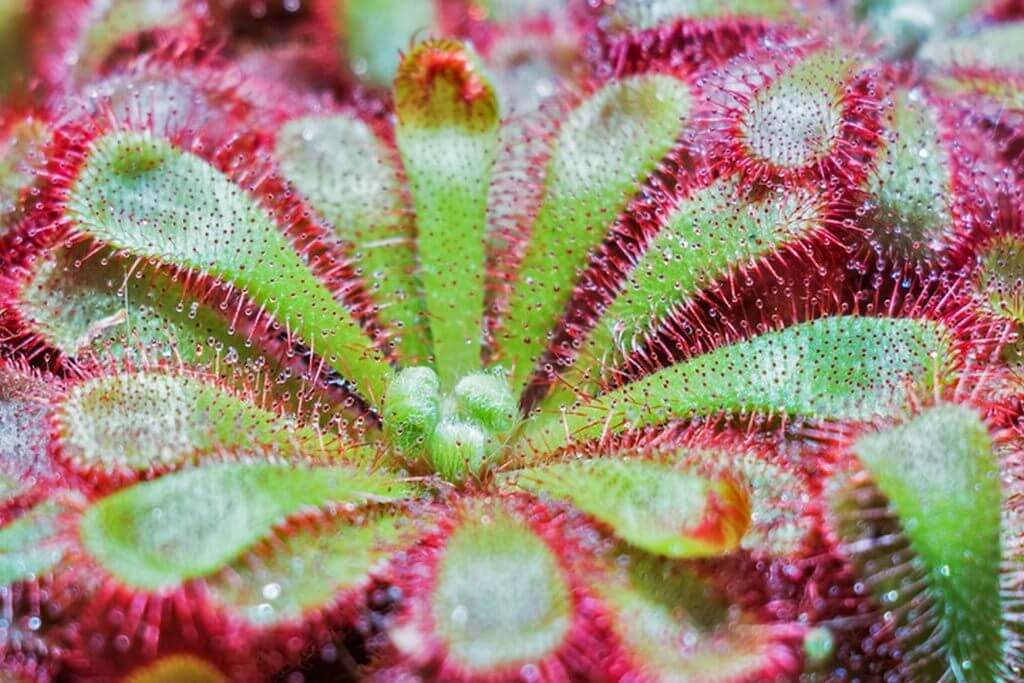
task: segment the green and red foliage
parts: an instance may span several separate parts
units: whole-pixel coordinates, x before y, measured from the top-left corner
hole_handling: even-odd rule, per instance
[[[883,0],[0,0],[0,681],[674,681],[1016,681],[1024,676],[1024,43],[1024,10],[1018,2]]]

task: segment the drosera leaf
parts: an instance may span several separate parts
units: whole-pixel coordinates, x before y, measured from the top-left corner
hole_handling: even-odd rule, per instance
[[[661,370],[594,399],[557,412],[541,413],[528,423],[520,437],[534,458],[557,450],[574,441],[584,442],[633,428],[656,425],[697,415],[761,413],[812,419],[861,419],[889,415],[903,407],[913,391],[927,390],[948,383],[955,356],[947,334],[939,324],[925,319],[833,316],[799,324],[728,345]]]
[[[94,141],[83,166],[68,193],[67,212],[78,231],[133,254],[223,279],[245,293],[353,384],[372,405],[381,399],[392,370],[350,313],[338,303],[258,205],[219,171],[199,157],[173,147],[170,143],[143,133],[115,131]]]
[[[765,87],[756,90],[742,108],[737,124],[738,141],[752,164],[768,171],[785,173],[822,164],[838,152],[845,118],[845,98],[849,81],[857,66],[857,61],[843,51],[823,49],[811,53],[786,70],[780,73]]]
[[[779,680],[794,664],[783,638],[773,634],[773,626],[758,624],[749,617],[730,608],[729,601],[710,588],[686,565],[637,552],[623,551],[615,564],[608,560],[592,578],[590,583],[610,610],[612,628],[621,639],[637,673],[655,680],[676,683],[699,680],[714,683],[741,680]]]
[[[609,27],[614,30],[644,30],[682,20],[704,20],[728,17],[738,17],[762,19],[777,21],[792,19],[797,16],[790,0],[656,0],[620,0],[607,6],[605,11]]]
[[[460,515],[438,558],[432,586],[425,604],[417,603],[418,613],[393,631],[392,637],[399,649],[416,657],[424,647],[441,649],[447,671],[457,672],[464,678],[517,670],[521,667],[555,655],[570,633],[574,609],[567,577],[552,548],[523,521],[499,506],[480,504],[465,511]]]
[[[78,528],[83,548],[97,563],[126,585],[153,591],[177,586],[187,580],[210,575],[226,567],[268,534],[272,528],[300,510],[334,504],[356,506],[371,502],[392,502],[412,495],[415,488],[386,473],[363,471],[343,466],[311,467],[252,462],[208,464],[131,486],[96,502],[83,513]]]
[[[967,681],[1000,680],[1006,673],[1003,661],[1003,621],[1000,591],[1002,494],[999,467],[987,425],[973,409],[964,405],[943,403],[928,408],[900,424],[864,434],[852,443],[851,450],[865,467],[877,489],[886,497],[898,523],[899,531],[909,542],[908,580],[896,585],[881,580],[868,583],[886,608],[909,604],[921,593],[934,604],[933,610],[918,606],[914,613],[924,622],[904,631],[908,637],[921,636],[920,643],[905,643],[906,648],[914,647],[918,655],[907,664],[925,667],[916,673],[923,680],[939,680],[949,676]],[[867,548],[856,523],[849,521],[839,529],[851,549]],[[833,506],[844,504],[845,496],[835,495]]]
[[[479,477],[504,442],[516,423],[519,409],[500,368],[471,374],[460,379],[451,392],[442,395],[437,374],[429,367],[411,367],[398,372],[385,397],[384,412],[384,429],[392,445],[410,466],[417,467],[418,461],[428,464],[434,473],[453,483],[464,481],[468,476]]]
[[[85,242],[67,248],[58,246],[34,262],[16,297],[15,306],[29,329],[68,358],[77,358],[89,353],[137,359],[147,353],[198,365],[217,356],[248,355],[244,339],[228,334],[229,322],[206,306],[190,300],[184,285],[156,270],[137,267],[131,272],[132,263],[105,255],[85,258],[95,245]]]
[[[433,615],[437,622],[439,635],[447,642],[451,656],[472,668],[483,669],[521,661],[536,660],[556,647],[567,632],[571,616],[568,589],[554,556],[541,539],[517,522],[498,513],[487,524],[469,522],[457,530],[449,540],[439,569],[438,581],[433,597]],[[465,620],[453,611],[460,606],[464,609]]]
[[[263,448],[279,457],[327,460],[325,446],[328,441],[314,428],[257,403],[253,396],[233,392],[208,375],[169,371],[138,371],[103,375],[74,384],[58,402],[54,415],[59,456],[78,470],[104,479],[109,476],[134,476],[177,468],[224,448]]]
[[[497,148],[500,114],[496,94],[471,48],[452,41],[429,41],[418,45],[404,57],[395,80],[394,92],[397,120],[396,137],[416,211],[419,259],[434,352],[434,361],[443,389],[450,390],[460,378],[481,368],[484,302],[485,248],[488,191]]]
[[[515,474],[515,482],[520,487],[538,494],[565,500],[609,526],[615,535],[632,545],[654,554],[675,558],[711,557],[726,554],[737,548],[750,523],[750,502],[747,493],[736,482],[725,479],[709,479],[656,462],[601,458],[560,463],[525,470]]]
[[[42,149],[50,134],[49,127],[37,118],[25,117],[10,124],[0,137],[0,236],[4,236],[20,219],[19,205],[22,195],[35,181],[35,173],[42,165],[44,160]],[[0,7],[0,15],[4,11]]]
[[[374,566],[397,549],[409,524],[404,525],[398,515],[370,511],[355,518],[351,515],[319,515],[308,521],[289,522],[274,534],[271,541],[260,544],[217,574],[204,580],[204,587],[213,600],[254,627],[265,629],[288,623],[299,623],[311,614],[327,612],[344,593],[358,589],[366,583]]]
[[[921,91],[899,88],[893,94],[893,106],[887,141],[875,170],[867,182],[867,213],[863,223],[870,231],[876,249],[904,257],[940,248],[944,231],[954,224],[949,198],[953,193],[953,182],[950,172],[951,163],[939,136],[939,124],[931,107]]]
[[[736,546],[756,558],[797,557],[813,537],[821,519],[814,512],[812,485],[807,476],[784,449],[744,433],[698,424],[683,429],[671,428],[652,433],[649,439],[600,453],[597,458],[626,462],[638,458],[677,473],[711,482],[729,483],[737,487],[747,499],[749,506],[749,522]],[[515,482],[519,472],[513,471],[501,476],[503,480]]]
[[[993,314],[1011,319],[1018,325],[1024,324],[1024,241],[1017,237],[1008,235],[995,239],[981,251],[974,286],[975,291],[983,300],[985,305]]]
[[[749,498],[750,522],[739,543],[739,548],[757,557],[792,557],[798,554],[815,531],[818,519],[808,514],[812,495],[807,481],[792,468],[768,458],[766,453],[749,446],[730,444],[726,446],[699,446],[674,449],[655,456],[656,460],[670,464],[677,469],[710,478],[731,478]]]
[[[61,246],[45,251],[27,270],[8,311],[26,336],[60,352],[62,365],[79,369],[100,362],[131,363],[144,366],[155,363],[180,363],[216,375],[237,384],[264,385],[273,396],[286,402],[294,411],[303,408],[303,400],[320,389],[300,374],[284,368],[285,359],[265,352],[244,333],[231,329],[231,320],[217,308],[220,299],[194,295],[181,277],[174,278],[163,270],[138,264],[134,258],[124,258],[87,240],[69,247]],[[325,411],[324,420],[336,417],[340,409]]]
[[[602,313],[577,355],[576,361],[543,406],[550,408],[570,402],[573,394],[594,395],[600,389],[601,367],[622,359],[640,337],[651,331],[675,309],[721,278],[744,267],[756,267],[761,259],[794,246],[824,229],[827,209],[823,196],[798,189],[757,198],[744,197],[734,179],[720,181],[696,191],[670,211],[664,225],[640,257],[613,300]]]
[[[404,194],[397,154],[378,137],[370,125],[351,113],[337,112],[328,114],[303,116],[289,121],[276,132],[274,154],[285,176],[332,227],[338,237],[351,247],[353,264],[360,270],[374,301],[379,307],[379,317],[398,338],[399,355],[406,365],[427,363],[430,347],[417,272],[415,226]]]
[[[70,547],[70,540],[60,535],[60,516],[66,513],[66,507],[54,497],[40,503],[0,529],[0,586],[6,586],[17,581],[38,578],[56,567]]]
[[[96,74],[117,45],[126,39],[139,34],[163,28],[182,28],[195,19],[186,0],[114,0],[85,3],[89,6],[78,19],[81,31],[68,53],[63,56],[65,63],[72,66],[72,76],[77,80],[84,80]]]
[[[0,508],[5,503],[29,492],[34,486],[51,477],[53,468],[47,451],[50,433],[50,408],[47,402],[56,391],[46,380],[10,366],[0,365]]]
[[[346,56],[345,62],[355,75],[380,88],[385,88],[390,85],[400,63],[400,52],[408,47],[412,38],[418,33],[424,31],[435,33],[441,28],[436,0],[331,0],[327,5],[333,8],[333,22],[338,28],[341,52]]]
[[[998,70],[1010,72],[1024,72],[1024,20],[991,25],[966,36],[947,36],[935,37],[922,47],[918,57],[940,67],[953,67],[982,70]]]
[[[543,196],[509,300],[509,308],[498,339],[502,364],[511,368],[511,388],[516,395],[522,391],[546,345],[548,336],[564,309],[577,278],[591,254],[646,179],[671,150],[684,129],[693,99],[687,83],[668,74],[644,74],[612,81],[595,90],[567,113],[554,139],[545,175]]]
[[[893,56],[910,56],[932,35],[949,26],[982,4],[982,0],[905,0],[901,1],[885,0],[858,0],[854,4],[854,18],[868,26],[876,37],[886,45],[886,52]]]

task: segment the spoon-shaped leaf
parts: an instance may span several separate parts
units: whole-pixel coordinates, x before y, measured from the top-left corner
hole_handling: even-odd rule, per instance
[[[498,140],[499,115],[497,97],[474,54],[467,48],[452,41],[433,41],[418,45],[404,58],[394,84],[397,121],[396,138],[409,180],[417,217],[419,257],[437,370],[443,389],[450,390],[461,377],[480,369],[484,309],[485,239],[487,196]]]
[[[394,500],[412,494],[412,488],[389,476],[359,471],[346,467],[290,467],[281,465],[235,463],[210,465],[167,475],[159,479],[131,486],[97,502],[84,512],[78,527],[84,548],[96,561],[127,585],[153,590],[175,586],[188,579],[208,575],[226,566],[268,534],[272,527],[305,508],[322,506],[329,503],[350,504]]]
[[[68,212],[78,230],[135,255],[202,272],[228,282],[244,292],[354,384],[371,403],[381,398],[391,371],[360,326],[311,271],[266,214],[247,195],[210,164],[159,139],[138,132],[109,133],[93,143],[85,163],[68,196]]]
[[[947,381],[953,355],[942,327],[927,320],[841,316],[819,319],[718,348],[713,351],[656,372],[640,380],[558,413],[542,413],[530,423],[522,436],[536,456],[557,450],[572,441],[587,441],[628,429],[660,424],[676,419],[722,412],[734,414],[753,412],[819,419],[859,419],[888,414],[905,405],[909,392]]]
[[[504,354],[503,363],[512,368],[511,386],[516,395],[522,390],[546,344],[547,337],[568,301],[580,270],[639,187],[671,149],[680,134],[691,105],[691,95],[687,84],[671,76],[661,74],[636,76],[611,82],[587,97],[568,113],[555,139],[546,171],[544,194],[510,298],[500,345]]]

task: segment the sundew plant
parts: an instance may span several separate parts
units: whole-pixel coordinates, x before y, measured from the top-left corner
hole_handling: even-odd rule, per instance
[[[762,682],[1011,683],[1024,675],[1024,2],[1006,0],[0,0],[0,682],[214,683],[243,681],[758,683]]]

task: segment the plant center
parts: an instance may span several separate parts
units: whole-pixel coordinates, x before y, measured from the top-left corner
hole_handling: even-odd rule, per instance
[[[442,394],[439,378],[432,368],[414,367],[401,371],[392,381],[385,396],[384,425],[392,445],[408,460],[425,462],[435,472],[450,482],[461,482],[468,476],[479,476],[493,460],[517,422],[519,410],[516,399],[503,372],[498,369],[475,372],[462,377],[448,394]]]

